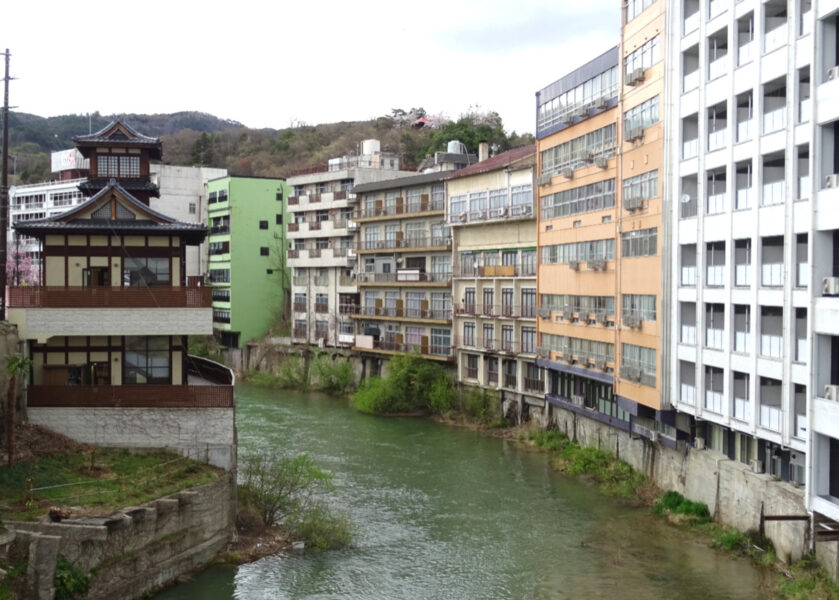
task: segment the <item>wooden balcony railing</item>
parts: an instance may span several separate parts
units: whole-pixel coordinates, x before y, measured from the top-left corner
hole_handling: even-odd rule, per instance
[[[184,287],[155,286],[145,287],[75,287],[34,286],[30,287],[9,287],[9,307],[14,308],[209,308],[212,304],[212,289],[206,286]]]
[[[233,408],[233,385],[148,385],[78,385],[74,386],[32,385],[27,390],[27,402],[29,407],[121,407],[144,408]]]

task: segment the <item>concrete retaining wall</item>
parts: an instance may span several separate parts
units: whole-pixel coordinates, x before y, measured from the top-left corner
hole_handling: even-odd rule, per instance
[[[649,477],[662,489],[677,491],[689,499],[707,504],[716,521],[744,531],[759,530],[762,509],[764,515],[807,515],[804,488],[797,488],[787,483],[775,480],[769,475],[753,473],[749,467],[711,450],[696,450],[688,446],[682,450],[675,450],[630,434],[556,406],[550,405],[545,411],[534,415],[541,425],[552,424],[583,446],[599,448],[610,451]],[[773,542],[779,558],[796,561],[810,550],[809,521],[766,522],[765,534]]]
[[[127,508],[107,519],[84,519],[53,523],[6,522],[6,526],[15,536],[29,541],[29,570],[27,576],[31,597],[40,600],[51,600],[54,594],[53,583],[57,558],[61,554],[82,571],[91,575],[91,584],[87,599],[137,598],[149,591],[170,583],[183,574],[204,566],[226,547],[232,535],[235,516],[235,486],[234,475],[227,473],[218,481],[151,502],[139,507]]]
[[[139,448],[145,449],[168,448],[195,459],[229,470],[234,469],[236,464],[235,414],[233,408],[121,408],[67,407],[29,407],[28,418],[31,423],[43,426],[80,442],[110,447]]]

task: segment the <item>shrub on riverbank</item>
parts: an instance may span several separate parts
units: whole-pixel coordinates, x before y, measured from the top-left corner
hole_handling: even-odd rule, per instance
[[[246,457],[241,461],[240,470],[242,481],[238,491],[240,519],[258,517],[263,527],[268,528],[278,522],[293,539],[305,542],[307,548],[318,550],[347,547],[351,542],[351,526],[345,517],[332,512],[330,508],[320,500],[320,496],[331,488],[333,475],[319,468],[306,453],[291,458],[269,453],[257,453]]]
[[[355,377],[352,365],[344,359],[336,357],[332,358],[325,353],[317,356],[310,366],[310,372],[309,383],[313,388],[327,393],[338,394],[343,394],[349,391],[355,384]]]
[[[710,512],[708,506],[703,503],[691,501],[685,498],[677,492],[673,491],[667,491],[658,501],[652,509],[658,514],[667,514],[678,515],[695,523],[705,523],[710,522],[711,518]],[[733,543],[728,539],[724,543]]]
[[[293,389],[299,391],[320,391],[333,394],[345,394],[355,387],[356,382],[353,365],[343,357],[333,357],[323,352],[307,363],[301,355],[292,353],[284,356],[279,362],[275,374],[258,371],[250,371],[246,376],[248,381],[258,386],[285,389]]]
[[[456,393],[448,374],[440,365],[424,359],[415,354],[404,354],[391,358],[389,364],[389,373],[386,378],[372,377],[365,380],[353,396],[353,403],[359,411],[372,414],[427,412],[439,414],[451,409],[454,404]]]
[[[610,452],[594,448],[582,447],[557,429],[532,431],[528,437],[531,442],[542,449],[555,453],[554,467],[558,470],[576,475],[584,475],[594,480],[605,493],[624,498],[636,498],[640,489],[646,484],[646,477],[624,461],[618,459]]]

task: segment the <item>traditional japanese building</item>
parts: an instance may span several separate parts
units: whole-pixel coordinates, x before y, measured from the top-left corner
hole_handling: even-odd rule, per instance
[[[235,433],[231,371],[224,367],[188,355],[187,336],[212,334],[211,289],[202,285],[202,278],[185,276],[186,247],[200,244],[208,234],[205,224],[180,222],[151,209],[147,201],[158,192],[149,178],[149,159],[161,157],[161,141],[138,134],[118,120],[94,135],[78,138],[80,150],[91,153],[91,177],[83,186],[94,194],[87,201],[60,215],[17,223],[16,230],[39,241],[44,265],[39,286],[13,287],[9,290],[9,321],[17,325],[24,352],[32,358],[33,366],[27,391],[28,419],[83,442],[132,447],[175,447],[186,453],[205,453],[210,462],[228,467],[235,465]]]

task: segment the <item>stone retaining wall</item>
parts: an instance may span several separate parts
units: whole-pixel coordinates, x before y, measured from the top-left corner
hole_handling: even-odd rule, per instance
[[[197,487],[136,507],[126,508],[109,518],[96,518],[69,520],[59,523],[5,522],[6,526],[15,536],[29,541],[29,570],[27,578],[32,599],[51,600],[54,594],[53,583],[58,554],[62,555],[82,571],[91,575],[91,584],[87,599],[132,599],[172,582],[179,576],[204,566],[226,547],[231,538],[235,521],[235,482],[233,473],[225,473],[218,481]]]

